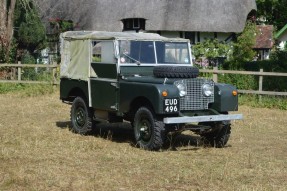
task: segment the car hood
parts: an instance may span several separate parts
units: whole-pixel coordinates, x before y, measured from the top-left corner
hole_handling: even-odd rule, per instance
[[[158,78],[151,76],[133,76],[131,77],[126,77],[123,79],[124,81],[133,82],[147,83],[162,84],[172,84],[176,81],[181,80],[177,78],[178,79],[170,78]]]

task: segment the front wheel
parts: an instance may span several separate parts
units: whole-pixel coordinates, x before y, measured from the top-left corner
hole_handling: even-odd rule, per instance
[[[228,122],[227,124],[222,122],[219,123],[216,123],[208,124],[213,127],[212,128],[213,130],[209,132],[203,133],[201,135],[205,144],[208,144],[212,146],[213,147],[219,148],[223,148],[227,143],[230,137],[231,131],[231,126]]]
[[[135,115],[133,125],[136,142],[138,146],[144,149],[149,150],[159,150],[162,146],[164,142],[166,134],[165,133],[164,124],[162,121],[158,121],[154,119],[154,115],[153,114],[149,109],[145,107],[140,107],[137,111]]]
[[[76,97],[73,102],[72,104],[71,111],[71,128],[73,132],[80,134],[85,134],[89,133],[92,129],[93,121],[93,114],[88,107],[84,99],[80,97]]]

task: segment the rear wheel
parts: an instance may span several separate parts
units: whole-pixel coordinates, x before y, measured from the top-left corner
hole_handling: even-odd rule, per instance
[[[89,133],[92,129],[93,121],[93,114],[89,108],[88,107],[84,99],[80,97],[76,97],[73,102],[72,104],[71,111],[71,128],[73,132],[80,134],[85,134]]]
[[[135,115],[133,125],[136,142],[138,146],[144,149],[149,150],[159,150],[162,146],[164,142],[166,134],[165,135],[164,123],[161,121],[157,121],[154,117],[153,113],[147,108],[146,107],[142,107],[137,110],[137,111]]]

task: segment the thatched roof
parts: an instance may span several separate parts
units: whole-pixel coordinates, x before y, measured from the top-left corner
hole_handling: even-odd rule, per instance
[[[77,3],[74,1],[62,0],[58,0],[56,4],[62,3],[66,6],[59,6],[51,8],[51,10],[46,10],[44,14],[48,12],[55,14],[60,11],[63,16],[63,12],[72,5],[75,7],[71,13],[76,10],[77,14],[73,15],[71,19],[76,22],[80,21],[79,25],[85,30],[122,31],[123,27],[121,20],[129,18],[141,18],[146,19],[146,24],[145,29],[148,31],[187,31],[210,32],[241,32],[244,28],[247,17],[252,10],[256,10],[256,4],[255,0],[82,0]],[[81,14],[78,13],[82,8],[83,10]],[[49,17],[55,17],[58,15],[52,15]],[[38,6],[42,6],[40,2]]]

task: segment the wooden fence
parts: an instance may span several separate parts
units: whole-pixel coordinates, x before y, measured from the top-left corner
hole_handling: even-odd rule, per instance
[[[5,67],[8,68],[12,68],[16,69],[17,73],[16,71],[17,79],[1,80],[0,79],[0,83],[21,83],[42,84],[51,84],[56,85],[60,84],[56,76],[59,65],[55,64],[51,65],[33,64],[21,64],[20,62],[17,64],[0,64],[0,69]],[[261,68],[259,72],[254,71],[238,71],[224,70],[220,70],[219,71],[217,67],[215,67],[211,70],[201,69],[200,72],[213,74],[213,80],[218,83],[218,74],[235,74],[248,75],[252,75],[259,76],[259,85],[258,90],[239,90],[239,93],[247,94],[268,95],[272,95],[287,96],[287,92],[279,92],[267,91],[263,91],[263,80],[264,76],[287,77],[287,73],[286,73],[264,72]],[[22,68],[48,68],[52,69],[51,75],[52,79],[51,81],[32,81],[22,80]],[[287,82],[287,78],[286,78],[286,82]]]
[[[21,62],[18,62],[18,64],[0,64],[0,70],[1,72],[1,68],[8,68],[12,69],[7,71],[10,71],[7,73],[6,71],[4,78],[7,78],[5,79],[0,79],[0,83],[14,83],[33,84],[48,84],[57,85],[60,83],[59,82],[56,75],[57,74],[57,70],[59,66],[56,63],[52,65],[36,64],[21,64]],[[50,69],[51,71],[51,80],[49,81],[41,81],[23,80],[22,77],[22,72],[23,68],[35,68],[33,69],[39,68],[43,68]],[[16,79],[15,77],[16,75]]]
[[[213,70],[207,70],[203,69],[199,71],[205,73],[212,73],[213,75],[213,80],[216,82],[218,82],[218,74],[233,74],[250,75],[259,76],[259,85],[258,90],[239,90],[239,93],[248,94],[266,95],[281,96],[287,96],[287,92],[279,92],[267,91],[263,91],[263,77],[265,76],[284,77],[287,77],[287,73],[282,73],[268,72],[264,72],[263,69],[259,69],[261,70],[257,72],[255,71],[240,71],[222,70],[218,70],[218,67],[214,67]],[[286,78],[286,82],[287,82],[287,78]]]

